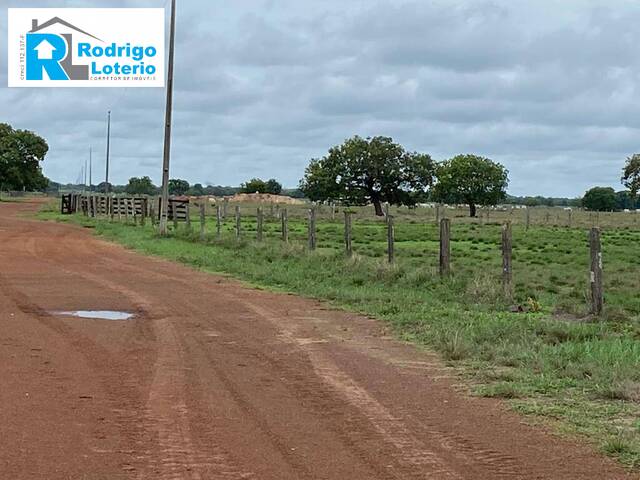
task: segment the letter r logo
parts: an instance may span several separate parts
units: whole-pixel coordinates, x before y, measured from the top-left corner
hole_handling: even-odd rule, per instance
[[[26,45],[26,80],[43,80],[43,69],[47,72],[49,79],[54,80],[69,80],[69,77],[61,65],[61,61],[67,56],[67,44],[64,38],[55,34],[48,34],[28,33]]]

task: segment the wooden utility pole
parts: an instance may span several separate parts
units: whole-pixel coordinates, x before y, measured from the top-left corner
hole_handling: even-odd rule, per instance
[[[160,223],[160,235],[167,235],[167,220],[168,200],[169,194],[168,190],[170,159],[172,117],[173,83],[175,43],[175,30],[176,0],[172,0],[171,5],[170,37],[169,46],[168,71],[166,94],[165,129],[164,138],[163,168],[162,179],[162,193]]]
[[[89,166],[89,190],[92,191],[92,148],[90,147]]]
[[[108,111],[107,126],[107,136],[106,159],[106,163],[105,186],[105,194],[109,194],[109,173],[110,151],[110,133],[111,115],[111,111]]]

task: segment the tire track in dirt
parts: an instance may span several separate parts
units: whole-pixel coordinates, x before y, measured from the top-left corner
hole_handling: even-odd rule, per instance
[[[312,344],[296,338],[289,333],[283,337],[287,343],[300,349],[309,360],[317,377],[362,412],[363,419],[370,423],[388,446],[383,448],[391,457],[396,459],[395,465],[387,459],[384,466],[378,467],[378,475],[382,478],[427,478],[447,480],[462,478],[457,474],[450,470],[436,454],[426,449],[417,439],[413,438],[401,422],[327,358],[309,348]],[[266,434],[273,434],[246,397],[237,389],[227,374],[212,363],[212,367],[223,381],[227,389],[233,393],[236,402],[245,413],[249,414]],[[362,421],[352,417],[348,423],[352,428],[352,432],[342,431],[341,435],[349,437],[346,442],[361,458],[363,462],[372,466],[377,463],[377,459],[366,454],[357,444],[364,440],[358,435]],[[298,391],[307,393],[306,404],[310,401],[317,403],[319,412],[329,413],[332,407],[329,406],[330,398],[318,403],[318,396],[322,394],[323,389],[304,381],[304,385],[297,384]],[[224,292],[224,296],[242,305],[262,317],[268,316],[265,310],[232,294]],[[252,350],[251,355],[258,356],[279,371],[288,370],[271,359]],[[291,467],[306,478],[312,478],[310,472],[305,472],[304,465],[292,462]],[[286,447],[282,446],[278,440],[271,437],[271,440],[281,452],[283,458],[290,464],[291,460],[286,454]],[[193,284],[189,285],[181,278],[163,274],[166,279],[194,288]],[[303,377],[297,372],[287,372],[288,376],[302,383]],[[128,266],[129,271],[141,273],[137,268]],[[280,329],[273,317],[268,320]],[[245,330],[243,338],[248,338],[250,332]]]
[[[167,317],[169,313],[165,309],[157,310],[150,299],[121,284],[107,280],[102,276],[85,271],[59,266],[50,256],[51,248],[38,249],[39,243],[38,238],[32,238],[21,244],[20,250],[53,264],[62,272],[72,277],[78,277],[124,296],[135,306],[135,314],[150,321],[157,348],[157,357],[150,389],[144,411],[142,425],[146,431],[154,432],[158,440],[161,456],[154,459],[150,452],[146,452],[148,466],[137,473],[139,479],[148,479],[150,475],[161,480],[201,480],[205,471],[207,480],[223,480],[243,478],[250,478],[246,472],[242,472],[228,460],[227,456],[220,448],[213,456],[196,451],[191,440],[188,422],[188,413],[184,396],[185,386],[184,365],[184,355],[171,322]],[[47,325],[68,337],[76,338],[76,344],[86,342],[85,338],[80,337],[70,328],[66,327],[19,292],[13,291],[11,297],[23,311],[37,315]],[[60,240],[65,238],[64,234],[57,237],[57,253],[69,246]],[[100,347],[95,343],[80,349],[96,351]],[[124,465],[127,471],[137,470],[133,465]],[[73,242],[83,246],[86,242]],[[125,416],[130,422],[132,414]],[[46,247],[52,244],[47,241]]]
[[[389,454],[398,459],[398,465],[414,465],[416,471],[408,474],[413,478],[461,478],[453,471],[449,471],[440,458],[433,452],[428,450],[404,425],[411,424],[414,431],[418,431],[432,442],[436,441],[439,447],[463,463],[475,463],[482,466],[482,471],[493,478],[511,479],[516,478],[529,478],[528,474],[518,465],[518,461],[513,457],[488,448],[463,436],[446,432],[449,425],[430,424],[428,420],[415,421],[410,412],[400,411],[401,415],[393,415],[333,362],[318,346],[326,343],[326,340],[301,337],[283,323],[280,315],[252,301],[248,300],[226,290],[216,292],[226,297],[231,301],[242,305],[281,330],[283,339],[302,350],[308,357],[316,375],[363,412],[368,421],[398,450]],[[193,281],[189,283],[182,278],[174,275],[162,274],[167,279],[190,288],[195,288]],[[437,364],[420,362],[421,368],[426,368],[430,371],[441,369]],[[404,478],[407,473],[398,471],[399,478]],[[370,462],[376,461],[365,456],[363,460]],[[434,472],[432,477],[424,471]],[[223,377],[225,372],[218,372],[219,376]],[[391,360],[380,353],[381,358]],[[226,386],[230,389],[234,387],[230,383]],[[328,410],[325,403],[321,408]],[[250,331],[245,331],[245,335],[250,335]],[[355,445],[356,441],[348,443]],[[134,271],[139,271],[129,266]]]

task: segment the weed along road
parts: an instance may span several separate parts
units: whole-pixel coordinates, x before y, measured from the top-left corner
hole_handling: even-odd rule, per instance
[[[139,255],[96,238],[87,229],[26,218],[39,204],[0,202],[0,478],[14,480],[55,479],[322,479],[337,480],[410,479],[632,479],[622,468],[587,447],[532,427],[495,400],[469,397],[436,356],[394,340],[379,321],[332,310],[312,300],[251,289],[230,279],[201,273],[173,263]],[[92,311],[121,312],[121,316],[97,313],[89,319]]]

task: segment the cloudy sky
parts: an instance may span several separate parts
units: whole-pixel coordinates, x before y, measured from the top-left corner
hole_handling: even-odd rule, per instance
[[[593,185],[619,186],[620,173],[625,157],[640,150],[640,29],[640,2],[616,0],[493,0],[417,0],[178,0],[174,134],[171,176],[202,183],[235,185],[252,177],[277,178],[286,186],[296,186],[310,158],[324,155],[329,147],[353,135],[389,135],[409,149],[429,153],[438,161],[460,153],[477,153],[503,163],[510,171],[510,194],[577,196]],[[163,89],[6,89],[6,10],[0,9],[0,121],[37,132],[47,139],[51,148],[44,165],[46,176],[65,183],[76,181],[90,145],[95,149],[95,170],[103,173],[107,109],[112,109],[112,182],[125,183],[130,176],[148,175],[158,183],[161,173],[164,97]],[[34,0],[29,7],[168,7],[168,0]],[[2,0],[9,7],[25,6],[24,0]]]

